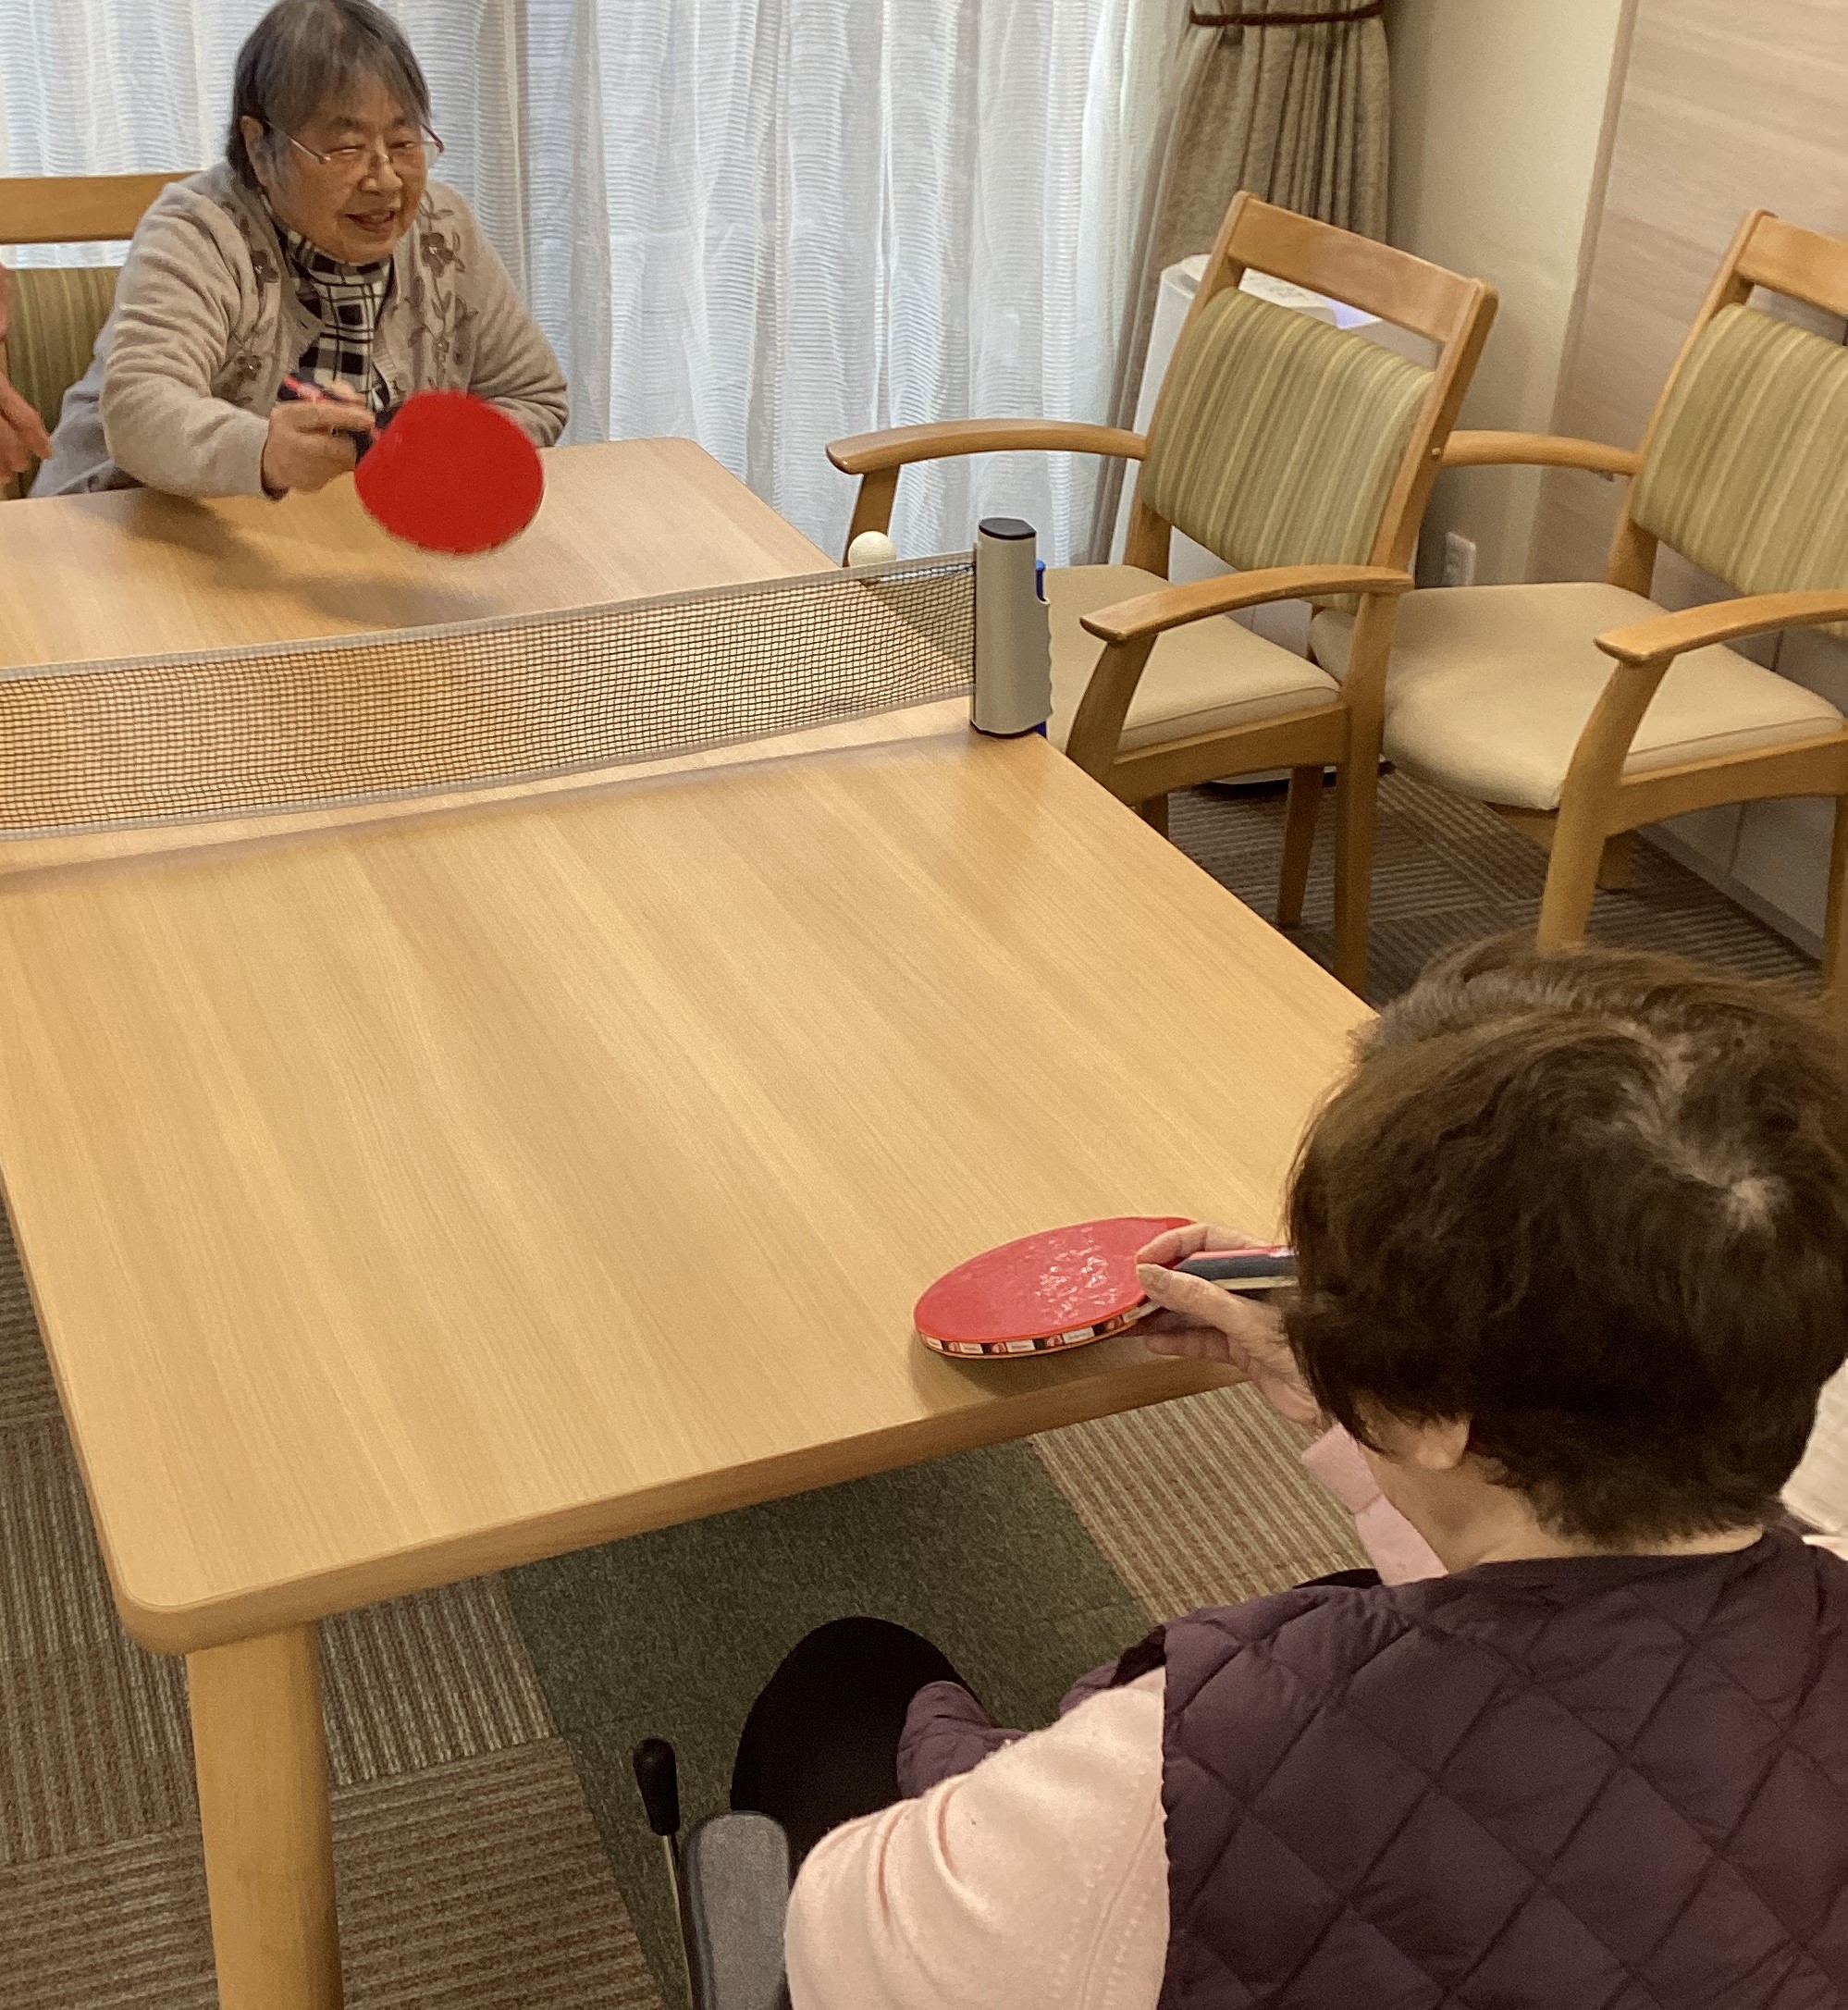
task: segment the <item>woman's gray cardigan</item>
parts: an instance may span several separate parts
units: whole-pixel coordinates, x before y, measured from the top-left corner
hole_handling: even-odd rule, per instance
[[[189,497],[262,493],[261,459],[280,383],[315,336],[317,323],[296,297],[265,200],[222,163],[164,190],[137,229],[89,371],[67,394],[48,461],[32,487],[34,497],[142,485]],[[462,197],[433,181],[392,256],[393,282],[378,325],[374,356],[393,403],[423,388],[464,388],[502,409],[540,446],[555,442],[567,420],[565,384],[550,348]]]

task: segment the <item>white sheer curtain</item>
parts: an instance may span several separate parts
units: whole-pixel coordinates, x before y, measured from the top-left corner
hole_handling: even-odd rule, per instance
[[[572,381],[573,439],[677,432],[695,438],[832,553],[846,523],[851,485],[824,462],[826,439],[879,425],[965,415],[1103,416],[1144,174],[1187,11],[1177,0],[390,0],[430,76],[447,178],[469,198],[530,299]],[[0,0],[0,171],[102,172],[200,165],[221,151],[232,58],[262,0]],[[966,545],[978,514],[1004,511],[1037,522],[1048,557],[1070,554],[1089,527],[1095,462],[997,457],[908,474],[893,530],[903,550]]]

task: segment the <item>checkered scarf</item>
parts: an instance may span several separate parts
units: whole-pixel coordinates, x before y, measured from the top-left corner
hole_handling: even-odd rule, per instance
[[[382,413],[389,401],[387,387],[372,358],[378,318],[389,290],[392,268],[388,259],[363,265],[348,265],[332,257],[295,231],[278,223],[277,231],[294,276],[299,301],[320,323],[318,333],[296,364],[295,374],[303,380],[326,387],[342,384],[365,398],[375,413]]]

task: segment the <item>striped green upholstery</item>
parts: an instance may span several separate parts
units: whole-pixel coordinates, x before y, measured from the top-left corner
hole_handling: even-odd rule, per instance
[[[1142,496],[1160,516],[1239,571],[1285,564],[1359,562],[1369,559],[1381,515],[1433,373],[1371,341],[1236,290],[1226,290],[1205,306],[1173,363],[1145,461]]]
[[[1635,523],[1743,594],[1848,586],[1848,351],[1841,344],[1737,304],[1722,309],[1699,337],[1676,383],[1632,498]]]
[[[29,268],[15,270],[11,327],[6,344],[7,369],[13,384],[39,413],[49,430],[56,425],[65,393],[88,369],[98,335],[110,312],[119,266],[72,268]],[[35,467],[29,471],[26,486],[29,490]]]

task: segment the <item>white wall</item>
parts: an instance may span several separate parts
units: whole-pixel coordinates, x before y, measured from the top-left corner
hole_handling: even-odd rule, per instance
[[[1391,242],[1454,270],[1487,278],[1501,294],[1498,314],[1460,422],[1464,426],[1549,430],[1624,0],[1391,0],[1386,18],[1392,62],[1393,125],[1389,235]],[[1421,571],[1434,580],[1442,562],[1445,532],[1457,529],[1479,544],[1477,580],[1485,583],[1524,578],[1540,479],[1537,470],[1472,470],[1449,473],[1439,481],[1421,549]]]

